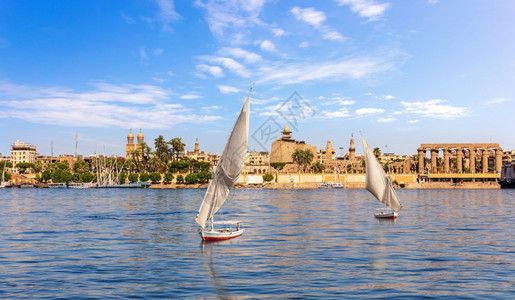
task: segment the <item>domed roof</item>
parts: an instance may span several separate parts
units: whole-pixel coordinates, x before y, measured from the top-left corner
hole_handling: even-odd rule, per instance
[[[137,136],[139,138],[143,138],[144,137],[141,131],[141,129],[139,133]]]
[[[289,131],[289,127],[287,125],[284,127],[284,131],[287,132]]]
[[[131,129],[130,132],[127,137],[128,138],[133,138],[134,136],[132,133]]]

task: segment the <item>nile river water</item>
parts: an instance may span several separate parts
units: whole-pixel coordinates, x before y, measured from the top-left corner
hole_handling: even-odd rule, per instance
[[[203,244],[194,221],[205,190],[107,189],[64,190],[48,189],[0,189],[0,299],[32,298],[139,298],[206,299],[307,298],[326,299],[371,298],[429,298],[502,299],[515,298],[515,190],[402,190],[398,192],[404,207],[396,221],[380,221],[373,217],[374,208],[381,206],[364,190],[282,190],[236,189],[216,219],[242,219],[246,230],[243,236],[229,241]]]

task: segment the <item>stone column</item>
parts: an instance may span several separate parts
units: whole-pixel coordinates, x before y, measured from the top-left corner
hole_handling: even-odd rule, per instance
[[[437,173],[437,161],[439,149],[431,149],[431,172],[433,173]]]
[[[503,153],[501,148],[496,148],[495,151],[495,171],[499,173],[502,171],[502,155]]]
[[[486,174],[487,173],[488,173],[489,154],[489,149],[487,148],[486,148],[482,150],[482,173]]]
[[[419,148],[417,149],[418,153],[418,170],[419,174],[423,174],[424,172],[424,167],[426,152],[426,150],[422,148]]]
[[[446,148],[443,150],[444,164],[444,173],[450,173],[450,158],[451,150],[450,148]]]
[[[475,164],[476,154],[475,149],[471,147],[470,149],[469,147],[469,163],[470,173],[474,174],[475,172]]]
[[[457,173],[462,173],[463,171],[463,149],[461,148],[456,148],[456,152],[457,168]]]

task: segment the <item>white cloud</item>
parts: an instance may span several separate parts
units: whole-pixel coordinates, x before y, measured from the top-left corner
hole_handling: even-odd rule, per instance
[[[386,70],[391,68],[390,64],[379,59],[369,58],[358,58],[346,60],[322,62],[318,64],[313,64],[295,63],[286,65],[282,64],[277,64],[261,67],[260,72],[263,76],[257,82],[267,83],[294,84],[319,80],[331,80],[340,81],[343,79],[359,79],[372,74]]]
[[[221,38],[225,35],[227,31],[231,32],[233,42],[235,36],[244,37],[241,33],[247,27],[255,25],[262,25],[263,23],[259,18],[260,11],[266,1],[264,0],[243,1],[237,0],[208,0],[206,1],[198,0],[194,3],[200,7],[204,8],[206,12],[206,21],[211,31],[216,37]]]
[[[267,40],[265,40],[260,44],[260,48],[263,50],[270,52],[275,52],[276,50],[274,45],[271,41]]]
[[[318,11],[312,8],[301,8],[296,6],[291,9],[290,12],[296,19],[311,25],[321,33],[323,39],[341,42],[347,40],[344,36],[335,30],[323,24],[326,19],[325,13],[321,11]]]
[[[159,8],[158,15],[159,20],[162,22],[163,30],[168,31],[172,30],[171,29],[168,23],[170,23],[177,20],[181,17],[175,10],[174,4],[173,0],[155,0],[158,5]]]
[[[283,29],[277,28],[273,28],[272,31],[273,32],[275,37],[283,37],[281,36],[285,35],[285,31]]]
[[[385,110],[380,108],[363,108],[355,110],[355,113],[360,116],[365,115],[372,115],[384,113]]]
[[[65,126],[136,128],[140,127],[151,128],[167,128],[171,126],[170,120],[174,120],[174,124],[188,122],[192,119],[200,121],[210,121],[222,119],[218,116],[193,114],[191,110],[178,103],[171,103],[171,92],[160,87],[148,85],[135,85],[127,84],[115,85],[104,83],[96,83],[91,91],[83,92],[77,92],[70,89],[58,88],[46,88],[0,83],[0,97],[9,100],[0,101],[0,109],[11,118],[21,119],[27,122]]]
[[[208,62],[212,64],[217,64],[222,66],[234,73],[241,76],[242,77],[246,78],[250,76],[249,72],[242,64],[231,58],[225,57],[224,57],[203,56],[199,58],[205,60]]]
[[[413,124],[417,123],[420,121],[418,120],[410,120],[406,123]]]
[[[218,51],[218,53],[224,56],[231,56],[235,58],[242,59],[246,62],[249,63],[254,63],[258,62],[262,60],[262,57],[258,54],[251,52],[249,52],[241,48],[232,48],[224,47]]]
[[[166,82],[166,79],[158,77],[152,77],[152,80],[156,82],[161,83]]]
[[[382,16],[385,12],[391,5],[388,3],[376,4],[375,0],[335,0],[340,5],[346,5],[350,6],[351,11],[357,14],[362,17],[369,18],[369,20],[374,20]]]
[[[320,26],[326,19],[326,17],[324,13],[320,11],[317,11],[312,8],[304,8],[304,9],[296,6],[296,7],[291,8],[290,13],[294,15],[296,19],[307,23],[310,24],[315,27],[315,28]]]
[[[219,85],[217,86],[220,92],[220,93],[224,94],[228,94],[240,92],[239,91],[237,88],[231,86]]]
[[[348,109],[349,108],[344,107],[337,111],[322,111],[321,114],[323,118],[343,118],[350,117],[351,115],[351,114]]]
[[[309,42],[305,41],[299,44],[299,48],[305,48],[310,46]]]
[[[387,117],[389,118],[380,118],[376,121],[378,122],[383,123],[393,122],[397,120],[398,119],[391,117]]]
[[[484,104],[489,105],[498,104],[507,102],[512,101],[508,98],[495,98],[497,99],[492,99],[484,102]]]
[[[426,117],[439,119],[443,119],[447,120],[460,118],[464,117],[468,115],[468,109],[464,107],[455,107],[448,105],[444,105],[441,103],[446,103],[448,100],[435,99],[424,102],[407,102],[401,101],[401,104],[405,107],[405,111],[412,114],[419,115]]]
[[[396,98],[392,95],[386,95],[382,97],[385,98],[383,99],[390,100]]]
[[[217,78],[220,78],[224,76],[223,69],[218,66],[212,66],[204,64],[199,64],[196,66],[198,71],[210,73],[213,76]]]
[[[181,95],[180,98],[183,99],[189,100],[192,99],[197,99],[202,98],[202,96],[195,94],[184,94],[186,95]]]
[[[159,56],[163,53],[164,53],[164,49],[160,48],[156,48],[154,51],[154,55]]]

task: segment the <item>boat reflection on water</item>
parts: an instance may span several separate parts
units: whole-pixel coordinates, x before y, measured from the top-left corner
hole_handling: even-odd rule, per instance
[[[214,288],[218,299],[229,299],[230,297],[227,289],[222,277],[217,273],[213,262],[214,250],[218,244],[229,244],[233,242],[232,240],[224,240],[222,241],[202,241],[200,245],[203,260],[203,264],[206,271]]]

